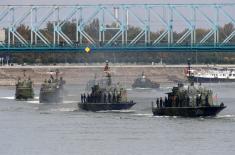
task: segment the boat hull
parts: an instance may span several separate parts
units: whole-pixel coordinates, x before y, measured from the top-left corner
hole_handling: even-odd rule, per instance
[[[132,88],[136,89],[140,88],[151,89],[158,89],[160,86],[160,84],[151,85],[139,84],[134,84],[133,83]]]
[[[235,82],[235,79],[220,78],[212,78],[198,77],[192,77],[192,79],[194,82],[203,83],[212,83],[227,82]]]
[[[124,103],[78,103],[78,107],[83,110],[90,111],[99,111],[114,110],[121,110],[130,109],[133,105],[137,104],[133,102],[126,102]]]
[[[62,93],[58,90],[56,91],[42,91],[40,92],[39,101],[41,103],[59,103],[63,102],[63,97]]]
[[[175,116],[192,117],[200,117],[211,116],[215,116],[221,111],[225,108],[227,107],[225,106],[203,106],[201,107],[172,107],[156,108],[152,108],[153,115],[158,116]]]
[[[17,100],[24,100],[33,99],[34,97],[34,93],[33,89],[29,88],[20,88],[22,89],[18,88],[16,89],[15,98]]]
[[[135,80],[136,81],[132,84],[132,88],[147,88],[156,89],[160,87],[160,84],[158,83],[153,82],[148,79],[145,80],[147,81],[141,81],[141,79],[139,79]]]

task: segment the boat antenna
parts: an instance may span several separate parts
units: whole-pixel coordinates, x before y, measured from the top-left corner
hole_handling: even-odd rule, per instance
[[[108,80],[108,83],[106,83],[110,86],[112,82],[111,81],[111,75],[110,71],[109,62],[110,61],[106,60],[106,64],[104,68],[104,71],[106,75],[105,75]]]
[[[55,74],[56,72],[56,79],[58,79],[59,75],[59,69],[56,69]]]
[[[188,61],[188,72],[190,78],[191,75],[191,59],[189,57],[187,61]]]
[[[188,58],[188,81],[191,85],[195,85],[194,84],[191,74],[191,60],[192,59]]]
[[[23,69],[23,76],[26,77],[26,69]]]

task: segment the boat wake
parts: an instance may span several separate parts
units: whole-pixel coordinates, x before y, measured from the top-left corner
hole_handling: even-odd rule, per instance
[[[63,104],[67,104],[78,103],[78,101],[63,101]]]
[[[104,110],[102,111],[98,111],[96,112],[103,113],[133,113],[136,111],[134,110]]]
[[[63,101],[63,103],[40,103],[39,100],[30,100],[26,102],[29,103],[36,104],[40,104],[44,105],[42,104],[47,105],[52,105],[65,104],[73,104],[78,102],[76,101]]]
[[[51,109],[51,112],[73,112],[77,110],[76,108],[60,108],[56,109]]]
[[[178,116],[155,116],[151,113],[142,113],[144,114],[138,113],[140,114],[133,114],[133,116],[144,117],[148,117],[153,118],[151,117],[156,118],[178,118]]]
[[[235,119],[235,115],[219,115],[214,118],[231,118]]]
[[[153,114],[151,113],[147,113],[143,114],[139,113],[137,114],[133,114],[133,116],[146,117],[153,117]]]
[[[10,96],[8,97],[0,97],[0,99],[4,99],[13,100],[16,98],[14,96]]]
[[[160,90],[163,91],[168,91],[173,88],[171,87],[165,86],[167,87],[160,87]]]
[[[40,100],[33,100],[31,101],[27,101],[27,103],[36,104],[40,104],[39,101]]]
[[[153,88],[144,88],[138,87],[133,89],[138,91],[139,89],[140,91],[143,90],[153,90]]]
[[[151,117],[158,118],[177,118],[179,116],[153,116]]]

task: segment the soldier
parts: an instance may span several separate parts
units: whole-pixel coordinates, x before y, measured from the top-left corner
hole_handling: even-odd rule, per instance
[[[115,93],[113,93],[113,99],[112,100],[114,104],[116,100],[116,98]]]
[[[54,80],[54,78],[52,74],[51,74],[50,78],[53,80]]]
[[[109,93],[108,96],[108,102],[111,103],[111,93]]]
[[[176,96],[172,96],[172,106],[175,107],[176,105]]]
[[[163,101],[161,96],[160,99],[160,107],[163,107]]]
[[[202,103],[202,95],[200,93],[199,101],[199,105],[203,104]]]
[[[98,95],[96,92],[94,95],[94,100],[96,104],[98,101],[99,96]]]
[[[179,107],[182,107],[184,99],[183,98],[179,98]]]
[[[27,84],[26,83],[26,79],[23,80],[23,85]]]
[[[102,95],[100,91],[98,94],[98,103],[100,103],[102,98]]]
[[[168,99],[168,106],[171,107],[172,107],[172,98],[170,96]]]
[[[28,78],[28,84],[31,88],[32,86],[32,82],[30,76]]]
[[[189,107],[190,100],[189,96],[187,96],[186,101],[186,106]]]
[[[224,107],[224,103],[222,101],[220,105],[222,107]]]
[[[90,103],[91,102],[91,98],[89,94],[87,94],[87,102]]]
[[[92,99],[93,100],[91,101],[96,103],[97,98],[96,100],[97,97],[96,94],[91,94]]]
[[[87,101],[86,94],[84,92],[83,97],[84,103],[88,102]]]
[[[176,96],[176,107],[180,106],[179,105],[179,98],[180,97]]]
[[[104,93],[104,103],[106,103],[106,93]]]
[[[60,86],[63,86],[65,84],[65,80],[64,82],[63,77],[60,77],[60,81],[59,79],[60,83],[59,82]]]
[[[91,94],[92,99],[93,100],[91,101],[96,103],[97,98],[96,100],[97,97],[96,94]]]
[[[82,93],[81,96],[81,102],[84,103],[84,98]]]
[[[206,107],[207,106],[209,106],[209,98],[207,93],[205,100]]]
[[[197,94],[196,99],[196,105],[198,108],[199,104],[199,98]]]
[[[94,102],[95,101],[95,97],[93,93],[92,92],[90,96],[91,98],[91,102]]]
[[[102,94],[103,93],[99,92],[99,98],[98,102],[102,102]]]
[[[165,97],[165,101],[164,102],[166,107],[168,107],[168,100],[166,96]]]
[[[96,103],[99,103],[100,102],[101,94],[98,92],[96,95]]]
[[[16,85],[17,86],[19,86],[21,82],[21,78],[19,77],[18,76],[18,81]]]
[[[158,109],[159,107],[159,98],[157,98],[156,102]]]
[[[121,100],[121,96],[120,92],[117,96],[117,102],[119,103]]]

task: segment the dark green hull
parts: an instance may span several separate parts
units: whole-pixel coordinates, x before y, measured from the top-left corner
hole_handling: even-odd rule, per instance
[[[143,82],[141,80],[137,79],[132,85],[132,88],[149,88],[156,89],[160,87],[160,84],[152,82],[150,80]]]
[[[174,116],[191,117],[215,116],[221,111],[225,108],[227,107],[225,106],[203,106],[199,107],[170,107],[156,108],[152,108],[153,115],[160,116]]]
[[[78,107],[83,110],[90,111],[99,111],[114,110],[123,110],[130,109],[133,105],[137,104],[133,102],[125,102],[123,103],[78,103]]]
[[[18,100],[24,100],[33,99],[34,97],[34,93],[33,89],[29,88],[31,89],[27,88],[16,88],[15,99]]]
[[[56,90],[54,91],[40,91],[39,102],[42,103],[62,103],[63,101],[63,95],[61,91],[62,90]]]

